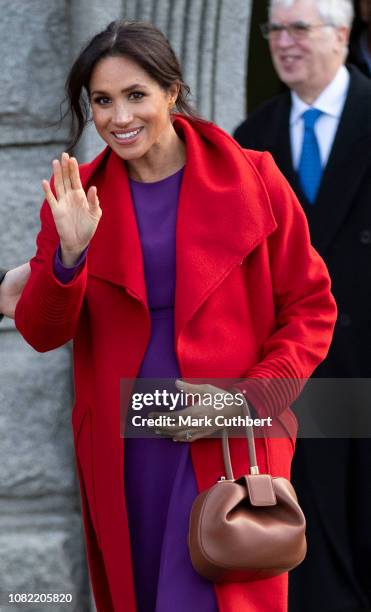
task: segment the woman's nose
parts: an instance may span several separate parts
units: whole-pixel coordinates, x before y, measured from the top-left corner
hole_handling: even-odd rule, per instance
[[[116,105],[113,110],[113,114],[112,121],[117,125],[125,125],[129,124],[132,120],[133,118],[133,114],[131,110],[125,105]]]

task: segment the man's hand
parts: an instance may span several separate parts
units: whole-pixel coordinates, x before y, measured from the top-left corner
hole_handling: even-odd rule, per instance
[[[7,317],[14,318],[15,308],[30,274],[30,263],[26,263],[7,272],[0,286],[0,313],[6,315]]]

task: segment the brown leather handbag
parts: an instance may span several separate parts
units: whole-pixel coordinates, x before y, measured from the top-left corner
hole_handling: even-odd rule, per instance
[[[293,487],[287,479],[260,473],[257,465],[253,427],[246,426],[250,464],[250,473],[235,480],[233,474],[227,432],[223,432],[223,455],[226,475],[210,488],[198,495],[192,506],[188,538],[188,545],[193,566],[200,575],[214,582],[245,582],[272,577],[292,569],[302,562],[306,553],[305,518],[299,504]],[[246,416],[250,416],[249,408],[245,400],[243,410]]]

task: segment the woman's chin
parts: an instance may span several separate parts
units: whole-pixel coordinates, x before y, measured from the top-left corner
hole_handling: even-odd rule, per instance
[[[110,146],[119,157],[127,161],[134,160],[141,158],[147,152],[143,149],[145,148],[139,144],[134,143],[133,145],[121,146],[115,142],[109,142]]]

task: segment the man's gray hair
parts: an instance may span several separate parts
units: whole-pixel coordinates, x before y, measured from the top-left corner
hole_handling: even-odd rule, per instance
[[[317,7],[323,22],[330,24],[336,27],[340,27],[345,26],[350,28],[354,18],[354,9],[352,0],[307,0],[307,2],[313,2]],[[277,6],[282,6],[288,8],[295,4],[296,0],[270,0],[269,15],[270,15],[273,8]]]

